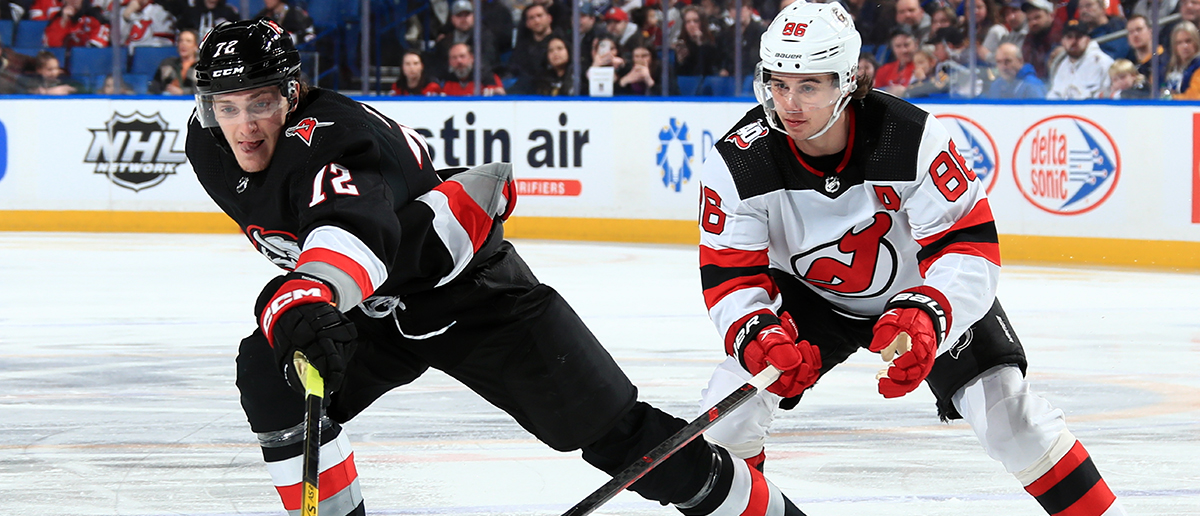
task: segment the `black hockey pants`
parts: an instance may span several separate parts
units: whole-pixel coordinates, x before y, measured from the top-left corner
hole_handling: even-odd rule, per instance
[[[370,318],[357,308],[347,313],[360,333],[356,355],[350,360],[343,388],[329,397],[328,416],[338,424],[347,422],[387,391],[414,381],[430,366],[440,369],[513,417],[525,429],[557,451],[583,450],[584,460],[613,475],[687,424],[636,399],[637,389],[564,299],[554,289],[540,283],[507,241],[488,262],[442,288],[403,297],[394,317]],[[263,336],[258,330],[242,342],[237,363],[237,384],[252,431],[261,434],[292,428],[303,420],[303,397],[288,387]],[[713,452],[704,440],[695,440],[630,488],[643,496],[662,503],[683,502],[698,492],[708,477]],[[431,336],[417,340],[403,336]]]

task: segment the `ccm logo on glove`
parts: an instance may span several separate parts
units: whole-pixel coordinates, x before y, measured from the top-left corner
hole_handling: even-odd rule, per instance
[[[332,303],[332,290],[322,282],[300,274],[299,277],[287,279],[261,311],[260,327],[270,343],[274,346],[273,326],[277,315],[295,306],[311,303],[321,302]]]

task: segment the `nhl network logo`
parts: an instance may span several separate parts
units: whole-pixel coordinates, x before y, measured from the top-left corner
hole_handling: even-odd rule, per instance
[[[153,187],[164,181],[167,175],[175,174],[178,166],[186,161],[186,153],[174,149],[179,131],[171,129],[159,113],[147,116],[136,112],[129,115],[115,113],[102,129],[90,129],[93,138],[84,161],[96,164],[94,173],[107,175],[114,184],[136,191]]]

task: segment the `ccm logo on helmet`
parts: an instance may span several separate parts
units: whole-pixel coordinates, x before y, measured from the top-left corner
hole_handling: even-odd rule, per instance
[[[808,24],[804,23],[799,23],[789,22],[784,25],[782,33],[783,36],[791,36],[800,37],[804,36]]]
[[[237,67],[215,71],[212,73],[212,77],[215,78],[227,76],[231,76],[236,74],[240,74],[244,72],[244,66],[239,66]]]

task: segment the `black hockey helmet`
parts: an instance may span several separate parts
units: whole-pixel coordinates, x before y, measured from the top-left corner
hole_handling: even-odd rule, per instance
[[[220,94],[278,85],[284,98],[293,103],[300,69],[300,57],[288,33],[272,20],[262,19],[223,23],[206,34],[200,46],[198,60],[195,66],[196,79],[195,83],[198,114],[202,126],[207,128],[218,126],[212,106],[213,97]]]

